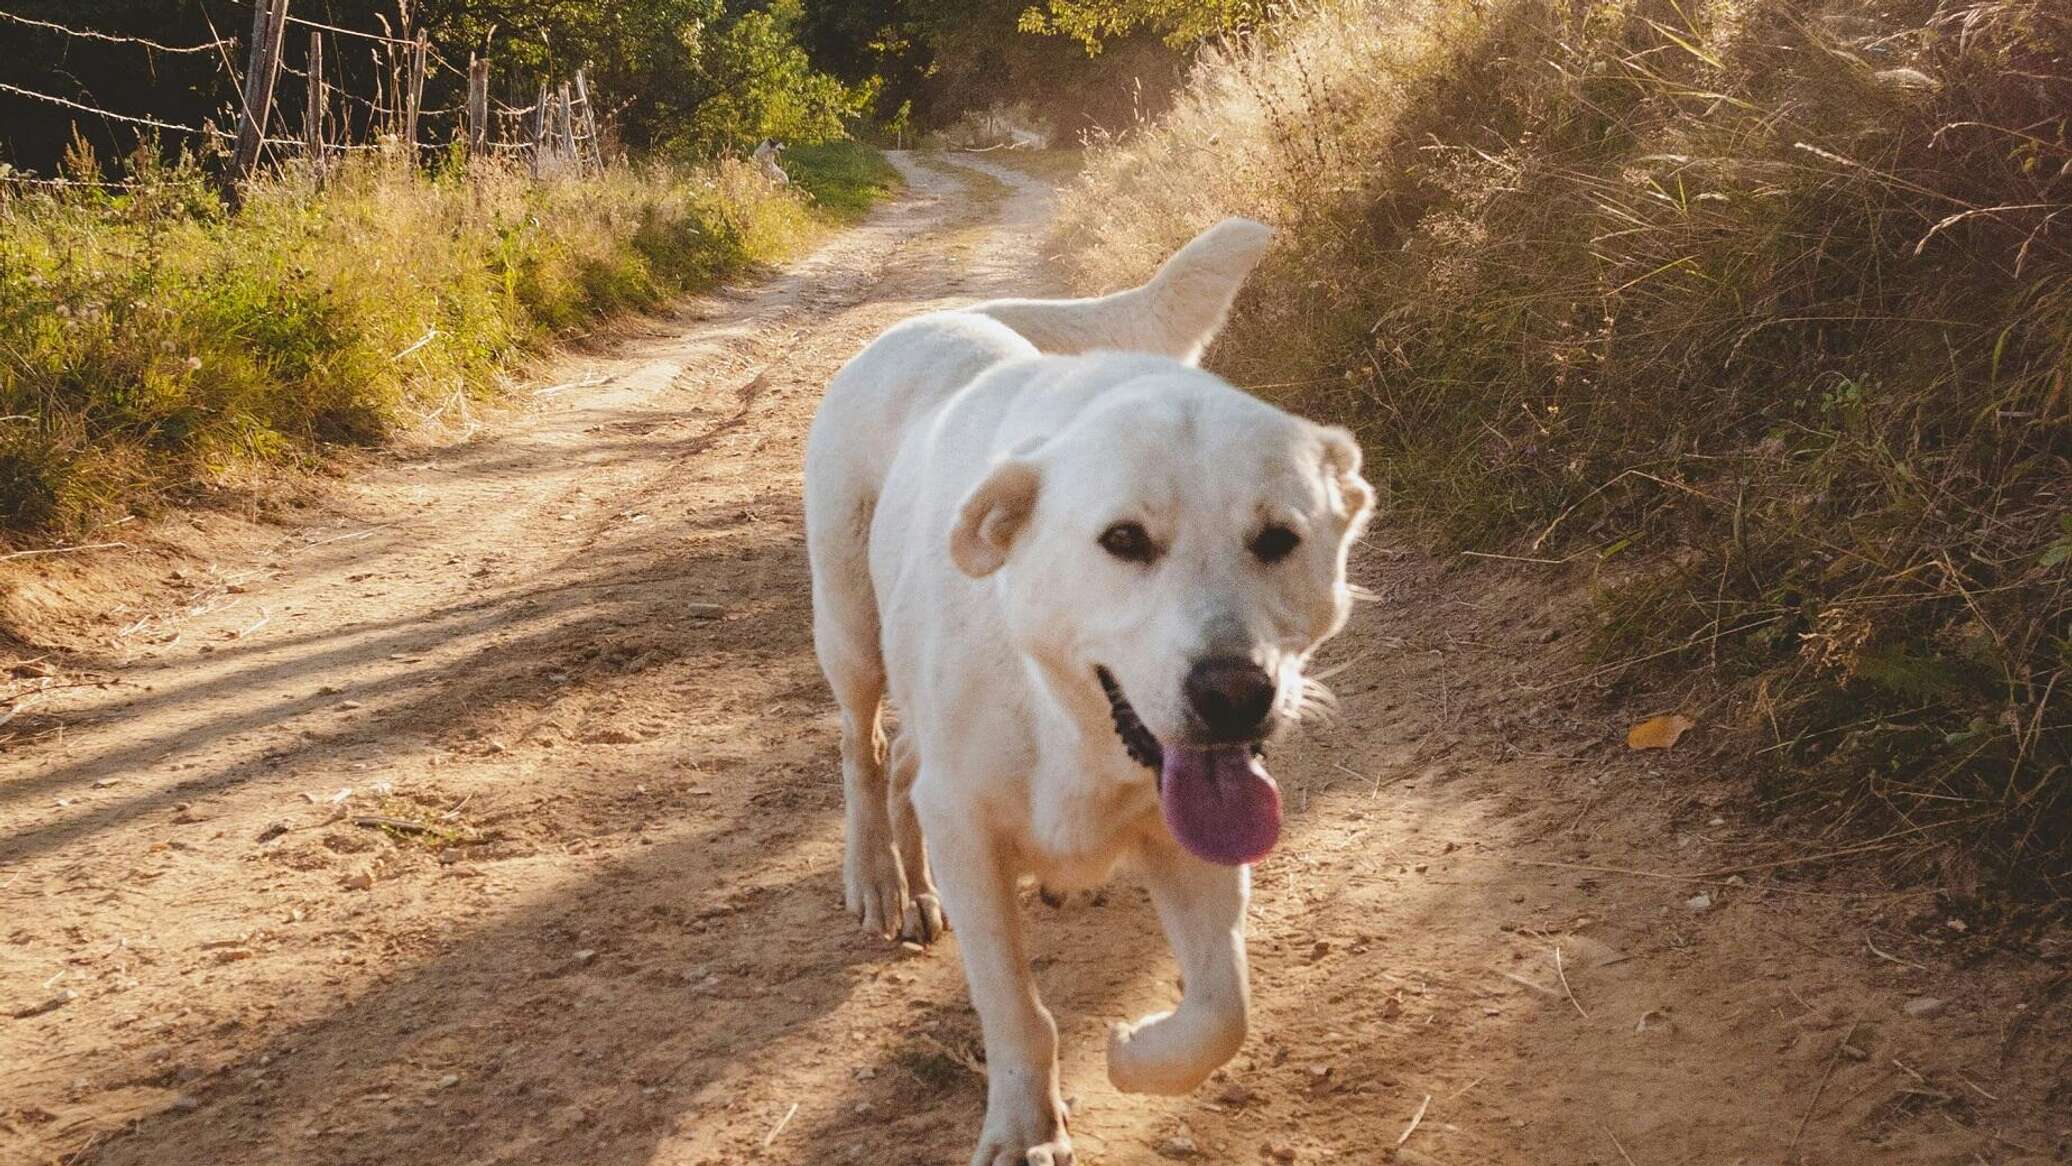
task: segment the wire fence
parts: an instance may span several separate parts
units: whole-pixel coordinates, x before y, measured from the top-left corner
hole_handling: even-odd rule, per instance
[[[79,42],[185,56],[216,55],[216,77],[229,96],[217,114],[197,125],[155,116],[153,111],[109,109],[83,91],[74,95],[46,92],[8,78],[9,64],[0,59],[0,93],[97,119],[104,128],[127,127],[141,140],[149,134],[173,134],[201,141],[206,152],[229,155],[228,176],[235,184],[263,168],[300,160],[321,178],[334,156],[391,149],[416,163],[431,154],[459,150],[471,159],[522,160],[536,178],[578,176],[604,169],[603,132],[586,72],[579,69],[567,80],[521,88],[509,78],[505,93],[537,91],[538,97],[526,106],[491,97],[491,64],[471,52],[466,67],[453,64],[423,30],[355,29],[290,13],[290,0],[252,0],[253,35],[243,42],[211,30],[213,40],[183,45],[0,11],[0,22]],[[128,185],[40,177],[0,168],[0,182],[40,187]],[[429,86],[460,99],[434,107],[423,102]],[[340,43],[359,46],[359,62],[349,67]],[[306,35],[289,44],[291,26]],[[283,77],[301,82],[283,89]]]

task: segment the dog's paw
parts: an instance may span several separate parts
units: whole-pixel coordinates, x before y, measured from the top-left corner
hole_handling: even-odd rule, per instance
[[[1105,905],[1107,898],[1106,888],[1100,887],[1076,891],[1057,891],[1039,884],[1037,897],[1047,907],[1053,909],[1098,907]]]
[[[1242,1014],[1183,1017],[1176,1013],[1158,1013],[1130,1023],[1111,1024],[1107,1054],[1109,1081],[1121,1092],[1172,1095],[1184,1094],[1199,1086],[1212,1072],[1233,1057],[1244,1039],[1245,1027]]]
[[[902,941],[917,943],[923,946],[932,945],[948,928],[948,922],[944,914],[939,897],[932,892],[921,892],[906,901],[899,937]]]
[[[971,1166],[1074,1166],[1075,1158],[1062,1113],[1057,1113],[1047,1122],[1037,1120],[1000,1122],[998,1130],[990,1117]]]
[[[888,843],[853,845],[846,850],[844,866],[844,901],[847,912],[859,921],[866,932],[889,940],[906,922],[906,907],[909,902],[907,884],[897,851]]]

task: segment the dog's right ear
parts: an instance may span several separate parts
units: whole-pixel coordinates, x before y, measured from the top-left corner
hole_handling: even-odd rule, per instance
[[[958,568],[971,578],[984,578],[1004,565],[1014,541],[1034,509],[1041,479],[1036,465],[1024,460],[1009,460],[1001,463],[972,491],[963,504],[949,544],[951,555]]]

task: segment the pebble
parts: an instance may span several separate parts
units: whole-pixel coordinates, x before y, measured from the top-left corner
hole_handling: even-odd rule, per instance
[[[1941,1015],[1946,1009],[1946,1004],[1943,1000],[1933,997],[1920,997],[1909,1001],[1902,1007],[1903,1012],[1910,1017],[1919,1018],[1931,1018]]]
[[[1705,912],[1713,906],[1713,900],[1709,894],[1701,892],[1684,901],[1686,908],[1695,913]]]
[[[1199,1151],[1195,1141],[1182,1134],[1162,1139],[1155,1148],[1160,1156],[1170,1159],[1184,1159],[1196,1156]]]

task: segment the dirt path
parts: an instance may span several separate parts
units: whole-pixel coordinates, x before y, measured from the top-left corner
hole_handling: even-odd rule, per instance
[[[157,618],[134,618],[64,666],[108,683],[55,691],[0,759],[0,1163],[961,1163],[979,1126],[977,1036],[953,950],[885,949],[841,917],[834,717],[812,659],[798,497],[801,439],[826,377],[874,332],[913,312],[979,295],[1040,290],[1041,184],[980,161],[995,177],[906,161],[913,194],[764,286],[693,303],[542,387],[531,409],[451,448],[380,461],[272,551],[178,580]],[[1105,1084],[1102,1028],[1172,999],[1172,967],[1137,889],[1035,915],[1040,976],[1063,1029],[1076,1137],[1088,1161],[1679,1163],[2064,1161],[2072,1140],[2063,946],[2020,957],[1974,944],[1928,896],[1850,895],[1845,878],[1785,883],[1738,787],[1711,778],[1703,738],[1643,763],[1618,744],[1628,711],[1563,678],[1569,607],[1502,576],[1455,577],[1390,548],[1382,532],[1359,570],[1381,598],[1336,645],[1344,721],[1275,757],[1293,812],[1287,843],[1257,874],[1255,1038],[1222,1078],[1190,1099],[1125,1098]],[[1580,868],[1722,873],[1687,883]]]

